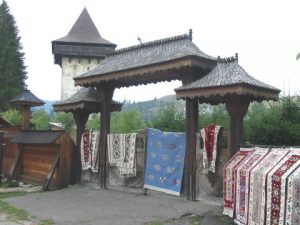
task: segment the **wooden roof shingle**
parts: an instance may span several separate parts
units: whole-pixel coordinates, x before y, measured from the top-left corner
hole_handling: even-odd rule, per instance
[[[88,112],[93,113],[100,112],[101,97],[99,92],[97,92],[94,88],[90,87],[87,88],[83,87],[78,90],[78,91],[68,98],[64,100],[57,102],[56,101],[53,105],[54,111],[61,111],[70,112],[80,110],[85,110]],[[122,107],[122,104],[114,101],[113,100],[111,104],[112,108],[112,111],[120,111]]]
[[[84,8],[84,9],[75,23],[68,34],[65,36],[54,41],[55,42],[60,42],[81,43],[98,44],[105,45],[115,45],[115,44],[101,37],[101,36],[97,29],[88,12],[86,8]]]
[[[234,94],[239,95],[252,96],[253,100],[260,100],[264,99],[277,100],[280,90],[270,85],[264,83],[256,79],[248,74],[238,63],[238,59],[236,54],[236,58],[233,57],[225,59],[219,59],[215,68],[209,73],[200,79],[175,89],[176,94],[177,98],[192,98],[196,97],[205,102],[206,100],[210,99],[218,99],[227,95],[232,95]]]
[[[173,61],[187,57],[194,57],[198,58],[215,63],[216,58],[210,56],[201,51],[191,40],[191,37],[187,34],[172,37],[158,40],[137,45],[122,49],[117,50],[113,53],[108,55],[107,56],[104,61],[101,62],[99,66],[92,70],[76,77],[74,79],[77,84],[81,85],[80,80],[83,80],[91,78],[96,77],[100,78],[105,76],[105,81],[117,79],[114,77],[110,77],[109,74],[116,73],[122,71],[132,70],[148,66],[157,65],[167,62]]]
[[[30,90],[24,90],[23,93],[22,93],[9,101],[10,104],[13,105],[21,105],[38,106],[43,105],[46,103],[40,99],[33,94]]]

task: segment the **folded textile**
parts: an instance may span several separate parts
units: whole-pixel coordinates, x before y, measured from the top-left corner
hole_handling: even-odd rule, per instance
[[[123,162],[125,158],[125,135],[123,134],[108,134],[107,137],[108,155],[108,159],[110,164],[112,165],[116,165]]]
[[[90,146],[90,132],[88,131],[84,131],[83,135],[82,133],[81,144],[81,160],[82,170],[87,170],[91,167],[91,163]]]
[[[284,158],[289,151],[282,149],[272,149],[252,170],[250,173],[250,190],[249,194],[248,225],[264,225],[265,221],[265,217],[266,195],[266,176],[277,163]]]
[[[179,196],[181,192],[183,172],[184,167],[186,138],[185,133],[165,132],[155,129],[147,129],[147,155],[146,162],[145,175],[144,188],[148,188],[154,190],[160,191],[171,194],[177,195]]]
[[[249,184],[250,172],[268,153],[269,152],[267,148],[255,148],[254,152],[251,154],[249,154],[237,168],[236,171],[237,171],[236,188],[235,212],[235,217],[234,222],[238,224],[247,224],[248,211],[249,189]]]
[[[251,154],[253,149],[241,148],[224,166],[224,173],[223,190],[224,188],[223,195],[224,207],[223,214],[228,216],[233,217],[235,205],[235,189],[236,173],[236,169],[241,162],[247,157],[247,155]]]
[[[99,139],[100,133],[98,131],[94,131],[94,130],[90,132],[90,146],[91,164],[91,171],[94,172],[98,172],[98,157]]]
[[[221,128],[221,126],[217,125],[208,125],[200,131],[203,141],[203,145],[204,149],[203,154],[203,168],[209,168],[209,171],[215,173],[215,168],[217,152],[218,135]]]
[[[112,165],[119,167],[119,171],[121,175],[126,176],[136,176],[136,133],[131,133],[133,134],[110,134],[107,136],[108,144],[108,153],[109,163]]]
[[[299,225],[300,223],[300,166],[295,170],[294,170],[288,178],[287,181],[287,190],[286,203],[285,224],[288,225]]]
[[[266,225],[283,225],[284,223],[285,208],[286,196],[286,179],[296,168],[300,166],[300,150],[291,150],[270,172],[267,177],[268,188],[267,189],[267,195],[266,218]]]
[[[120,175],[132,177],[130,176],[136,176],[136,133],[131,133],[133,134],[125,134],[125,154],[124,161],[119,163],[118,164]]]

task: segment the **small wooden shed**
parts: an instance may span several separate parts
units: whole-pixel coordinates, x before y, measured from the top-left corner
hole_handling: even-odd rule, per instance
[[[49,186],[56,189],[65,187],[74,182],[74,162],[74,144],[72,140],[65,131],[33,131],[27,130],[21,132],[11,139],[11,143],[17,144],[17,152],[9,174],[11,177],[15,176],[16,180],[43,186],[46,190]]]

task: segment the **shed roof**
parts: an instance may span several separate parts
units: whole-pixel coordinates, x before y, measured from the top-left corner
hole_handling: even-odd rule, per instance
[[[30,90],[24,90],[23,93],[22,93],[11,100],[10,99],[10,104],[13,105],[20,105],[37,106],[43,105],[46,103],[40,99],[33,94]]]
[[[67,35],[54,41],[55,42],[60,42],[81,43],[98,44],[105,45],[114,45],[115,47],[115,44],[101,37],[101,36],[97,29],[88,12],[86,8],[84,8],[79,17]]]
[[[177,98],[192,98],[197,97],[201,101],[206,102],[213,99],[220,99],[217,101],[223,101],[219,98],[224,96],[233,94],[240,95],[251,96],[252,100],[257,100],[259,101],[264,99],[268,100],[277,100],[280,90],[270,85],[264,83],[256,79],[248,74],[238,63],[238,57],[236,54],[236,58],[233,57],[225,59],[218,59],[217,66],[209,73],[203,77],[198,80],[182,86],[175,89],[176,94]]]
[[[2,117],[0,115],[0,127],[3,126],[10,126],[13,124],[10,123]]]
[[[132,70],[144,67],[156,65],[160,65],[164,63],[170,62],[190,57],[200,58],[205,61],[209,61],[215,63],[216,59],[204,53],[191,41],[191,37],[187,34],[175,36],[150,42],[144,43],[126,48],[117,50],[113,53],[107,56],[103,62],[96,68],[92,70],[74,78],[76,85],[84,85],[95,82],[102,81],[116,80],[120,78],[124,78],[124,75],[118,77],[116,73],[123,71],[130,71],[133,73],[125,75],[127,77],[138,74],[140,72]],[[177,62],[176,67],[183,67],[190,66],[191,61],[186,61],[181,64]],[[175,67],[172,64],[172,67],[164,67],[164,70],[168,70]],[[206,67],[212,67],[208,62]],[[162,70],[161,66],[158,70]]]
[[[85,110],[88,112],[100,112],[100,108],[101,100],[100,92],[97,92],[94,88],[90,87],[87,88],[83,87],[78,90],[78,91],[68,98],[64,100],[57,102],[53,104],[54,110],[55,111],[62,111],[69,112],[79,110]],[[120,111],[122,107],[122,104],[114,101],[112,101],[111,105],[112,107],[112,111]]]
[[[57,130],[53,131],[37,131],[23,130],[11,139],[12,144],[13,143],[28,144],[52,144],[66,132]]]

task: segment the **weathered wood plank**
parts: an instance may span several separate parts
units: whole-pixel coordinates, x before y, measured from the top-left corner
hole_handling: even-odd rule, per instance
[[[19,148],[16,153],[16,156],[15,157],[12,165],[9,172],[9,178],[8,176],[9,181],[11,181],[15,173],[17,167],[20,160],[21,151]]]

